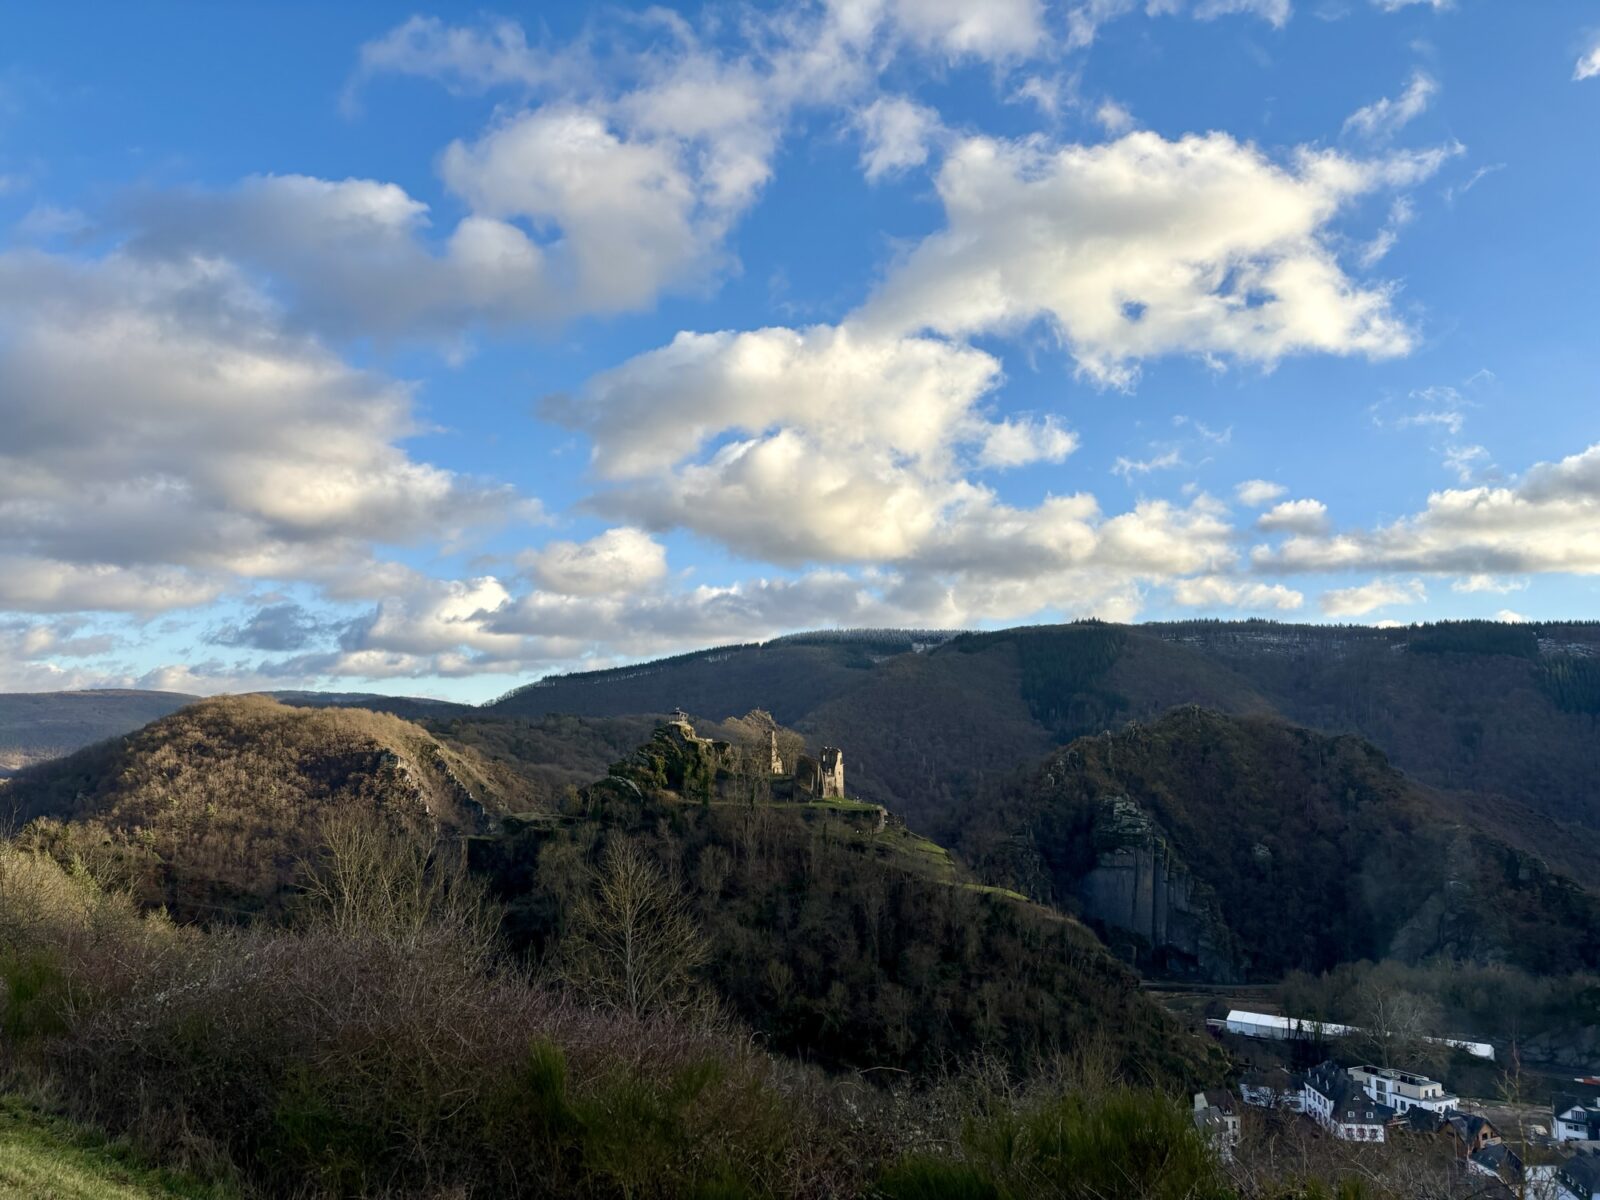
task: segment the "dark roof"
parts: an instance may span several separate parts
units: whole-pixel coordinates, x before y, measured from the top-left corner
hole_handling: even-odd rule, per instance
[[[1469,1156],[1472,1160],[1499,1175],[1509,1174],[1513,1178],[1521,1178],[1523,1165],[1519,1157],[1505,1143],[1495,1143],[1476,1151]]]
[[[1500,1137],[1499,1130],[1488,1120],[1480,1115],[1461,1112],[1451,1108],[1445,1114],[1445,1119],[1464,1141],[1476,1141],[1482,1129],[1487,1128],[1492,1137]]]
[[[1585,1200],[1600,1190],[1600,1156],[1588,1154],[1579,1154],[1560,1164],[1559,1170],[1582,1189],[1586,1189]]]
[[[1414,1132],[1433,1134],[1438,1133],[1444,1123],[1444,1119],[1440,1114],[1421,1106],[1414,1105],[1407,1110],[1403,1118],[1404,1123]]]
[[[1231,1114],[1237,1111],[1238,1102],[1231,1091],[1224,1089],[1210,1089],[1201,1093],[1205,1100],[1207,1105],[1218,1109],[1224,1113]]]
[[[1282,1067],[1275,1067],[1265,1071],[1255,1071],[1244,1074],[1239,1081],[1241,1085],[1255,1088],[1266,1087],[1281,1091],[1299,1090],[1303,1085],[1304,1080],[1302,1076],[1288,1071]]]
[[[1332,1115],[1339,1123],[1385,1123],[1396,1114],[1395,1108],[1373,1101],[1361,1087],[1344,1069],[1330,1061],[1317,1065],[1307,1076],[1307,1084],[1329,1100],[1332,1106]]]

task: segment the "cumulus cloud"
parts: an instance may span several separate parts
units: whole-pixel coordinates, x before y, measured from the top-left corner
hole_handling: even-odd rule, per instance
[[[1258,518],[1256,524],[1258,529],[1271,533],[1317,534],[1327,531],[1330,524],[1326,505],[1314,499],[1303,499],[1279,503]]]
[[[1454,0],[1372,0],[1374,5],[1384,11],[1392,13],[1400,11],[1408,7],[1421,5],[1429,7],[1436,12],[1448,11],[1454,7]]]
[[[1499,609],[1495,615],[1495,620],[1508,623],[1526,623],[1530,618],[1513,610],[1509,609]]]
[[[1420,579],[1403,582],[1376,579],[1367,584],[1325,592],[1320,601],[1322,612],[1331,617],[1362,616],[1381,608],[1420,603],[1426,599],[1426,588]]]
[[[977,460],[977,466],[989,468],[1006,468],[1022,466],[1037,462],[1059,463],[1076,450],[1079,443],[1077,435],[1061,427],[1057,418],[1049,415],[1041,419],[1008,418],[990,424],[984,434]]]
[[[1573,81],[1582,81],[1600,76],[1600,38],[1596,38],[1590,48],[1585,51],[1576,64],[1573,76]]]
[[[1431,494],[1423,511],[1377,528],[1325,536],[1294,536],[1277,548],[1261,547],[1252,553],[1257,568],[1277,571],[1394,570],[1466,575],[1516,575],[1546,572],[1600,574],[1600,443],[1560,461],[1536,465],[1515,485],[1445,489]]]
[[[937,112],[902,96],[881,96],[856,115],[863,139],[861,164],[867,179],[872,182],[919,166],[928,160],[930,142],[943,128]]]
[[[1179,581],[1172,588],[1173,602],[1186,607],[1221,608],[1291,611],[1299,609],[1305,600],[1302,593],[1280,584],[1270,585],[1215,576],[1203,576]]]
[[[1280,484],[1265,480],[1253,479],[1236,484],[1235,493],[1240,502],[1250,507],[1263,507],[1287,494],[1288,489]]]
[[[884,337],[932,330],[950,336],[1017,331],[1042,317],[1052,324],[1084,375],[1102,385],[1129,386],[1142,359],[1169,354],[1191,354],[1271,365],[1287,355],[1311,352],[1387,357],[1408,351],[1414,337],[1392,310],[1387,288],[1361,286],[1345,275],[1327,238],[1328,225],[1353,198],[1381,187],[1409,185],[1433,172],[1449,150],[1366,161],[1303,148],[1285,166],[1220,132],[1173,141],[1142,131],[1102,145],[1086,146],[968,137],[951,150],[936,178],[948,225],[916,246],[854,319]]]
[[[1506,578],[1485,574],[1475,574],[1455,581],[1452,585],[1452,590],[1461,593],[1484,593],[1505,594],[1526,589],[1529,582],[1525,579]]]
[[[1353,132],[1368,138],[1382,139],[1391,137],[1407,124],[1421,115],[1427,110],[1439,89],[1438,82],[1421,69],[1414,70],[1401,94],[1394,98],[1384,97],[1356,111],[1343,123],[1346,133]]]
[[[1039,48],[1045,37],[1042,0],[988,0],[982,4],[973,4],[966,0],[891,0],[889,7],[899,31],[914,44],[956,58],[969,56],[992,60],[1026,56]]]
[[[352,368],[311,338],[284,329],[265,298],[223,263],[208,259],[157,264],[121,254],[84,262],[26,251],[0,255],[0,426],[0,560],[0,606],[16,609],[156,611],[208,602],[235,578],[312,577],[359,568],[371,545],[438,537],[502,515],[513,496],[411,458],[396,442],[415,431],[410,388],[376,374]]]
[[[563,595],[588,596],[633,592],[658,584],[665,578],[667,571],[665,548],[643,531],[627,527],[611,528],[585,542],[553,541],[522,560],[540,588]]]

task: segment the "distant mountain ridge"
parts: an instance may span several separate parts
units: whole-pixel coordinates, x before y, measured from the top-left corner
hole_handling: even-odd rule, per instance
[[[679,706],[717,720],[761,708],[820,743],[846,746],[855,788],[938,832],[982,785],[1035,762],[1077,736],[1155,719],[1173,707],[1193,703],[1235,715],[1273,715],[1327,733],[1357,733],[1381,748],[1397,766],[1427,785],[1507,800],[1538,819],[1600,832],[1600,622],[1497,623],[1461,622],[1398,628],[1194,621],[1120,626],[1089,622],[975,633],[903,630],[826,631],[699,651],[624,667],[544,678],[482,707],[355,693],[283,693],[287,703],[368,707],[418,720],[529,719],[561,714],[601,720],[663,713]],[[131,702],[124,717],[52,741],[52,754],[133,729],[150,719]],[[0,755],[37,738],[15,702],[32,698],[0,697]]]
[[[197,697],[179,693],[120,689],[34,693],[0,693],[0,779],[33,763],[63,756],[92,743],[127,733],[193,702]]]

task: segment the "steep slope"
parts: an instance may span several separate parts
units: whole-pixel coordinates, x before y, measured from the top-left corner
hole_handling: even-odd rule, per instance
[[[103,690],[0,694],[0,779],[32,763],[65,755],[92,743],[131,732],[194,701],[196,697],[178,693],[111,689]]]
[[[913,1070],[953,1064],[985,1051],[1021,1064],[1053,1051],[1099,1045],[1135,1078],[1170,1081],[1212,1077],[1221,1064],[1213,1047],[1185,1031],[1138,991],[1137,981],[1081,924],[1014,894],[977,884],[946,852],[873,805],[848,799],[817,802],[751,799],[789,794],[782,779],[756,780],[742,771],[738,745],[701,739],[687,726],[668,725],[556,815],[508,822],[503,833],[474,841],[473,859],[509,906],[508,928],[516,942],[542,961],[555,952],[616,843],[640,847],[674,885],[710,944],[704,974],[721,1000],[779,1049],[838,1067]]]
[[[1537,972],[1563,972],[1600,966],[1600,905],[1592,894],[1498,836],[1494,825],[1468,815],[1394,769],[1374,746],[1352,736],[1330,737],[1261,717],[1238,718],[1187,707],[1150,725],[1078,740],[970,810],[959,846],[984,876],[1075,907],[1104,927],[1109,938],[1150,970],[1211,977],[1274,977],[1291,968],[1322,970],[1342,961],[1389,956],[1413,963],[1431,957],[1510,963]]]
[[[483,828],[487,811],[528,805],[516,777],[393,716],[351,709],[308,709],[285,706],[262,695],[203,700],[125,737],[22,771],[0,795],[0,808],[17,827],[31,821],[20,837],[64,855],[76,853],[115,858],[138,879],[147,899],[166,903],[181,915],[203,915],[268,905],[293,881],[300,859],[316,849],[322,814],[351,806],[381,814],[396,826],[428,836]]]

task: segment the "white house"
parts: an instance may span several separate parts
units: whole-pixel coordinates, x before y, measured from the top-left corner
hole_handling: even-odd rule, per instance
[[[1553,1137],[1557,1142],[1580,1141],[1600,1141],[1600,1096],[1590,1103],[1571,1097],[1558,1097],[1553,1104]]]
[[[1370,1098],[1349,1072],[1329,1060],[1306,1074],[1304,1089],[1304,1112],[1340,1139],[1361,1142],[1385,1142],[1387,1124],[1396,1114],[1393,1108]]]
[[[1230,1092],[1219,1090],[1196,1092],[1193,1098],[1193,1119],[1196,1127],[1224,1159],[1231,1158],[1233,1148],[1238,1144],[1241,1134],[1239,1103]]]
[[[1415,1106],[1440,1114],[1457,1106],[1459,1098],[1445,1090],[1443,1084],[1425,1076],[1398,1070],[1367,1065],[1350,1068],[1350,1075],[1358,1082],[1369,1097],[1403,1114]]]

